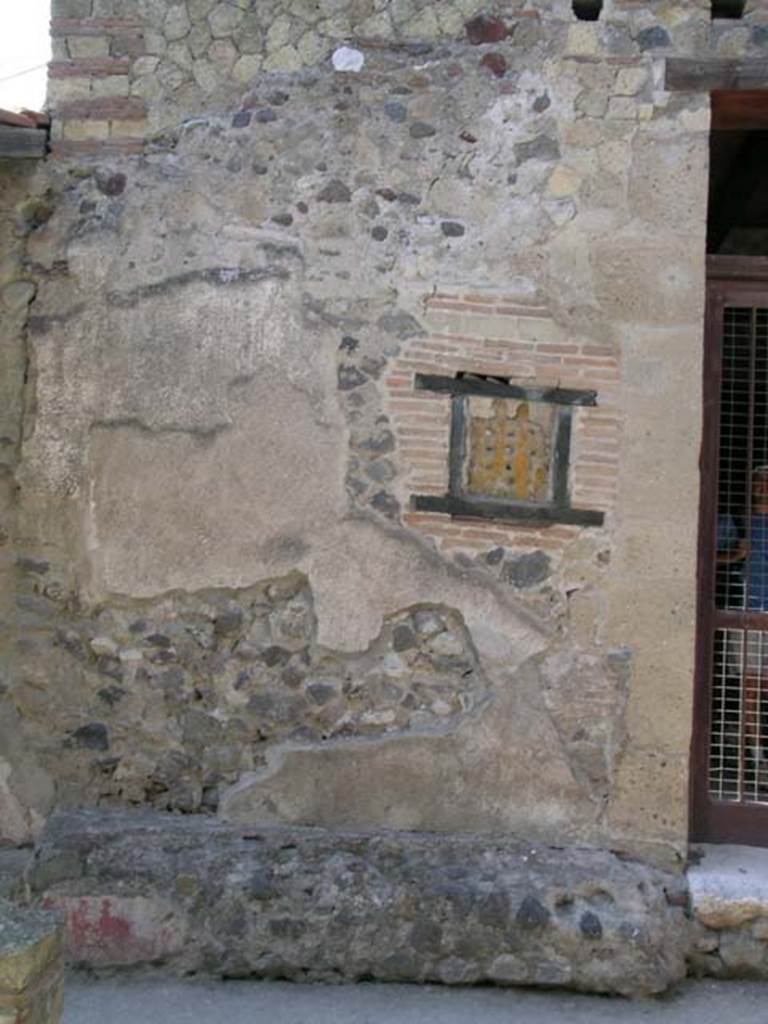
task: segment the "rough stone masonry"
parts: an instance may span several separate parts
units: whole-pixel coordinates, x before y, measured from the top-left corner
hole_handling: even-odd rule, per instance
[[[0,1021],[4,1024],[58,1024],[61,1016],[63,997],[64,951],[64,929],[59,915],[40,909],[22,908],[0,899]]]
[[[629,996],[660,992],[684,975],[688,928],[681,905],[680,877],[594,850],[571,850],[568,854],[500,837],[444,836],[265,827],[244,834],[209,818],[101,811],[53,815],[26,878],[33,895],[67,916],[70,961],[94,969],[160,963],[179,974],[215,973],[228,978],[255,976],[338,982],[364,979],[563,986]]]
[[[677,872],[685,855],[691,703],[709,95],[667,88],[670,63],[686,58],[712,63],[765,56],[768,12],[751,1],[742,20],[711,20],[708,2],[606,0],[599,22],[579,21],[569,1],[286,0],[270,2],[53,0],[52,158],[34,169],[0,166],[2,322],[0,444],[0,839],[17,845],[34,841],[54,809],[137,808],[227,819],[235,832],[274,826],[461,834],[613,851]],[[536,487],[561,514],[545,522],[435,510],[434,502],[462,484],[454,453],[461,398],[422,381],[518,390],[493,423],[466,435],[508,481],[531,454],[559,452],[561,485],[538,474]],[[571,395],[565,434],[547,435],[562,412],[515,431],[531,391]],[[441,977],[437,959],[417,976]],[[586,978],[573,963],[557,977]]]

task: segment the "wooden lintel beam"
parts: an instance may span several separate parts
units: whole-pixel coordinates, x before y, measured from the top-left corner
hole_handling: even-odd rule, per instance
[[[0,159],[9,158],[40,158],[45,155],[47,148],[47,132],[43,129],[27,128],[12,126],[0,125]]]
[[[768,129],[768,90],[737,90],[735,91],[716,91],[712,93],[711,101],[712,119],[712,130],[751,131]]]
[[[499,380],[469,375],[462,378],[457,378],[431,374],[415,373],[415,389],[433,391],[455,395],[474,395],[564,405],[595,406],[597,402],[597,392],[593,390],[560,388],[556,386],[525,386],[505,383]]]
[[[768,257],[759,257],[724,254],[707,254],[707,280],[729,281],[768,282]]]
[[[666,63],[665,88],[670,91],[707,92],[749,89],[768,89],[768,62],[764,59],[753,59],[735,60],[724,58],[709,59],[669,58]]]
[[[411,507],[417,511],[443,513],[462,518],[475,518],[501,520],[544,526],[554,524],[567,524],[583,526],[603,526],[605,516],[602,511],[573,508],[569,506],[525,505],[491,499],[460,497],[449,494],[445,495],[411,495]]]

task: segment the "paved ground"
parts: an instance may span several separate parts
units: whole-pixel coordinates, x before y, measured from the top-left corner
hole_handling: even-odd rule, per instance
[[[514,989],[423,987],[399,985],[318,986],[268,982],[172,982],[141,979],[97,980],[70,977],[63,1024],[276,1024],[567,1024],[724,1024],[768,1024],[768,983],[690,982],[663,1000],[630,1003],[622,1000]]]

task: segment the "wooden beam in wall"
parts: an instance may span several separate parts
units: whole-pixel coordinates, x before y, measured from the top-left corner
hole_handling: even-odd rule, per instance
[[[44,129],[27,128],[4,125],[0,125],[0,158],[40,158],[45,155],[47,146],[47,133]]]
[[[768,90],[768,61],[764,59],[746,59],[742,60],[720,59],[711,59],[669,58],[666,63],[665,88],[670,91],[707,92],[742,90]]]
[[[712,93],[712,130],[768,130],[768,90],[716,91]]]

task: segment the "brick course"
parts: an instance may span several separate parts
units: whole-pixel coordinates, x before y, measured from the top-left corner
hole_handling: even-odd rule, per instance
[[[147,129],[147,107],[143,99],[129,96],[131,60],[145,53],[143,37],[136,23],[125,19],[80,19],[55,18],[51,30],[55,38],[65,38],[70,60],[53,60],[50,65],[50,95],[55,106],[52,153],[58,158],[140,152]]]

